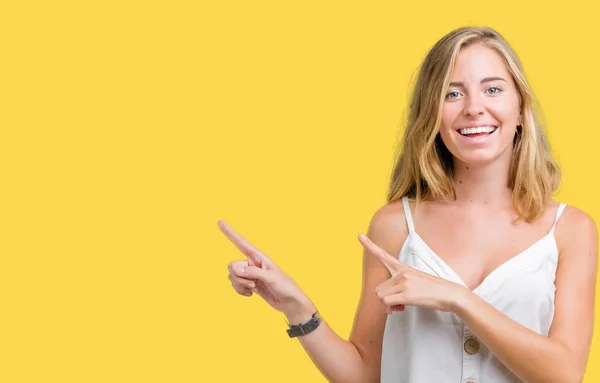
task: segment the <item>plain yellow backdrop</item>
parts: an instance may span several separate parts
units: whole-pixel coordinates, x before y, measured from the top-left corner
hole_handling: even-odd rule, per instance
[[[221,218],[286,269],[310,296],[333,329],[345,339],[350,331],[360,289],[362,249],[356,235],[366,230],[372,214],[384,203],[389,173],[406,106],[410,80],[428,49],[449,30],[465,25],[489,25],[502,33],[518,52],[545,112],[552,148],[565,174],[557,199],[579,207],[600,221],[598,125],[599,58],[597,51],[600,32],[596,5],[577,1],[548,6],[547,2],[405,2],[157,1],[0,1],[0,224],[0,382],[325,382],[296,340],[287,338],[284,318],[258,299],[236,296],[227,280],[227,263],[242,257],[215,226]],[[595,335],[585,383],[600,382],[600,335]]]

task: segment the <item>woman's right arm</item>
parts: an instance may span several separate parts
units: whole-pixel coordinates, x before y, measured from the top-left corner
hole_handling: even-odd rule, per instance
[[[372,254],[367,254],[365,249],[363,253],[363,278],[362,291],[349,341],[342,339],[323,321],[317,329],[310,333],[297,338],[313,362],[324,376],[332,383],[352,383],[379,382],[382,345],[385,322],[387,316],[375,292],[375,287],[390,277],[388,270]],[[229,228],[220,226],[223,231],[238,247],[248,257],[248,261],[238,261],[230,263],[230,276],[234,289],[242,295],[251,295],[252,291],[256,292],[272,306],[285,314],[291,325],[303,323],[309,320],[316,310],[314,305],[289,276],[285,275],[271,260],[247,243],[240,243],[241,237],[232,238]],[[375,213],[370,223],[367,235],[377,244],[391,254],[398,254],[408,233],[403,219],[400,201],[383,206]],[[246,272],[238,272],[243,267]],[[248,284],[253,285],[254,289],[249,288]]]

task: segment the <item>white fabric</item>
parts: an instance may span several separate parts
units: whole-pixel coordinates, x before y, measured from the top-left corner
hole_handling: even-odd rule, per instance
[[[393,312],[387,319],[384,332],[381,371],[381,383],[433,383],[458,382],[491,383],[522,382],[507,369],[484,344],[479,341],[479,350],[471,355],[465,351],[464,344],[467,339],[476,337],[456,314],[407,305],[404,312]],[[497,309],[520,324],[547,337],[554,315],[555,278],[558,261],[558,250],[554,235],[554,228],[566,205],[562,202],[556,212],[554,224],[550,232],[527,249],[495,269],[473,292]],[[400,261],[414,268],[466,286],[457,274],[437,255],[429,247],[415,231],[407,197],[402,198],[409,234],[399,254]]]

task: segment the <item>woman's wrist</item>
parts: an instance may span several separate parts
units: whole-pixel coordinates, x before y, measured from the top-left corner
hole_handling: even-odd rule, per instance
[[[463,313],[469,306],[469,302],[473,294],[469,289],[461,285],[460,287],[454,295],[451,304],[451,311],[455,314],[459,315]]]
[[[292,305],[284,310],[284,315],[286,316],[287,320],[290,325],[298,325],[305,322],[309,321],[317,310],[313,303],[307,298],[306,298],[296,304]]]

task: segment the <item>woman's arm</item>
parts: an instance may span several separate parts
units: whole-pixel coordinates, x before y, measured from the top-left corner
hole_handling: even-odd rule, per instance
[[[310,333],[297,338],[313,362],[324,376],[331,382],[348,383],[360,383],[379,382],[382,341],[386,315],[375,292],[375,287],[389,277],[389,272],[378,260],[367,254],[365,249],[363,256],[363,281],[362,292],[353,327],[349,340],[342,339],[323,321],[319,327]],[[245,296],[242,283],[256,282],[258,286],[268,287],[268,292],[258,293],[270,304],[285,314],[290,324],[304,323],[317,311],[311,300],[294,285],[292,281],[265,256],[224,225],[223,231],[249,259],[245,272],[240,272],[234,265],[230,278],[239,293]],[[398,254],[404,241],[408,234],[408,230],[403,220],[401,203],[394,203],[383,206],[375,213],[369,226],[369,234],[376,243],[393,254]],[[260,265],[264,260],[265,266]]]
[[[577,209],[568,207],[556,230],[557,243],[565,244],[560,247],[560,255],[555,284],[556,288],[554,320],[547,338],[518,324],[466,289],[456,303],[454,311],[483,343],[514,373],[523,380],[532,383],[559,383],[581,382],[585,372],[591,340],[593,324],[595,292],[598,264],[598,234],[596,225],[589,216]]]

